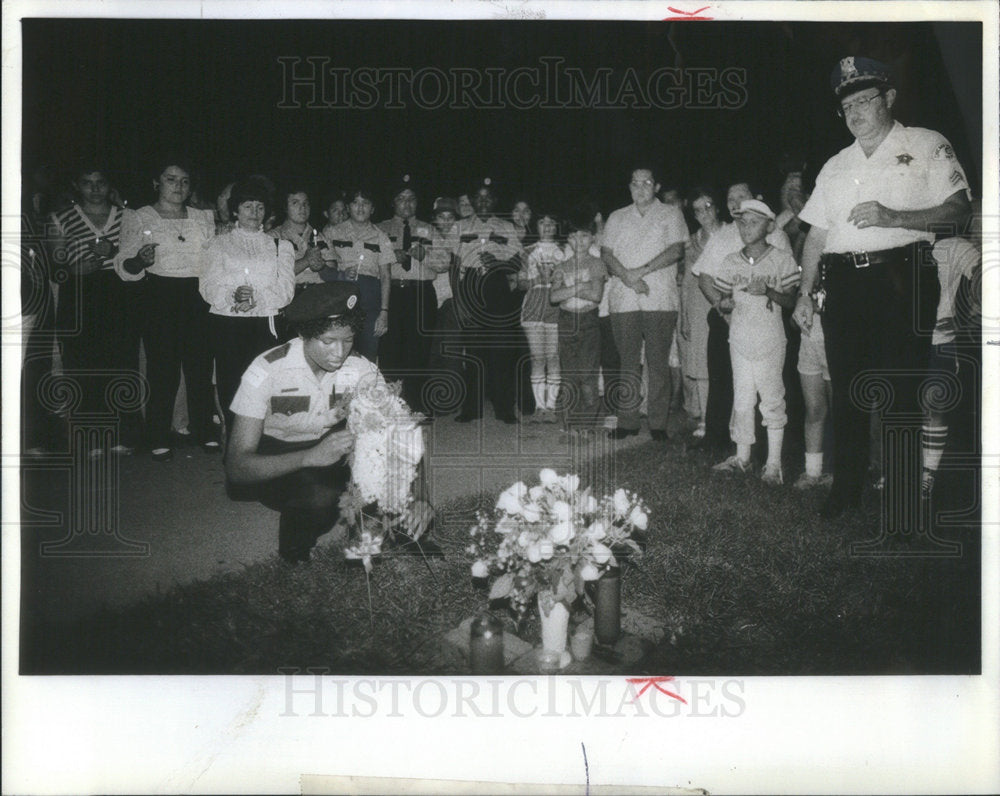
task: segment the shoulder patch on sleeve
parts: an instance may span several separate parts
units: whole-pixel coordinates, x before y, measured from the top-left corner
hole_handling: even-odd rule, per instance
[[[948,143],[940,143],[935,149],[932,156],[936,160],[955,160],[955,155],[953,149]]]
[[[263,357],[268,363],[273,363],[285,357],[288,353],[291,343],[289,342],[270,351],[263,355]]]
[[[257,362],[251,364],[243,374],[242,381],[253,388],[258,388],[268,377],[268,371]]]

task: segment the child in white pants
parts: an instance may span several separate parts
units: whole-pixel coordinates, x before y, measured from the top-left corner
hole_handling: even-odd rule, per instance
[[[762,478],[768,484],[782,484],[781,453],[786,416],[782,373],[786,346],[781,307],[793,307],[800,276],[791,252],[775,248],[766,242],[766,235],[774,229],[775,214],[763,201],[751,199],[743,202],[737,215],[737,223],[744,248],[728,255],[711,275],[713,304],[728,317],[730,325],[730,350],[733,370],[734,400],[730,426],[731,437],[737,447],[736,454],[712,468],[718,471],[745,472],[750,471],[750,450],[755,440],[754,412],[759,395],[761,412],[768,435],[768,454]]]

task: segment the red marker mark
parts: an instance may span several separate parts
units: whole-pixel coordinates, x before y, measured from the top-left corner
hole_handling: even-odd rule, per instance
[[[711,7],[709,5],[692,12],[686,12],[672,7],[668,7],[668,10],[680,16],[667,17],[662,21],[687,20],[693,20],[708,21],[714,18],[707,16],[697,16],[702,12]]]
[[[674,681],[674,676],[656,676],[653,677],[627,678],[627,682],[634,685],[644,684],[632,701],[634,702],[651,687],[668,696],[679,701],[684,704],[688,704],[685,699],[678,694],[667,690],[661,687],[660,683]]]

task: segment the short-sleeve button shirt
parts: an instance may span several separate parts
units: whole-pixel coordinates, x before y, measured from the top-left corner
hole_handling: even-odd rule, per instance
[[[356,267],[359,275],[379,277],[379,265],[390,265],[395,262],[395,255],[390,241],[384,232],[372,223],[360,228],[349,219],[333,227],[327,225],[322,234],[329,247],[335,251],[339,258],[339,268],[343,270]]]
[[[425,257],[423,261],[419,261],[415,258],[411,258],[411,268],[406,272],[394,257],[390,270],[392,280],[434,280],[435,272],[425,266],[427,249],[432,245],[432,229],[430,224],[411,218],[409,218],[412,246],[419,244],[425,248]],[[388,236],[394,250],[402,248],[403,230],[403,220],[395,216],[392,218],[375,225]]]
[[[602,246],[609,248],[625,269],[639,269],[674,243],[687,241],[689,236],[683,214],[679,208],[655,200],[641,215],[634,203],[611,213],[605,226]],[[679,311],[679,293],[676,281],[676,264],[650,274],[643,279],[649,285],[649,294],[641,295],[630,289],[618,278],[611,279],[607,288],[609,311],[613,313],[636,311]]]
[[[869,227],[860,229],[847,220],[852,208],[861,202],[876,201],[893,210],[920,210],[940,205],[950,196],[962,189],[971,196],[966,176],[947,140],[936,131],[902,126],[897,120],[889,133],[869,158],[856,141],[828,160],[817,177],[815,189],[799,215],[800,220],[827,231],[824,252],[875,251],[906,246],[921,241],[934,241],[934,233],[898,228]]]
[[[522,245],[513,224],[496,216],[483,220],[475,216],[460,220],[456,225],[459,239],[458,254],[463,272],[469,269],[476,269],[482,267],[479,253],[487,253],[492,255],[498,260],[506,262],[522,252]]]
[[[243,375],[240,386],[230,406],[231,410],[236,414],[264,421],[263,434],[285,442],[316,441],[346,416],[345,397],[366,383],[379,384],[382,378],[376,366],[362,356],[351,354],[337,371],[314,374],[304,355],[302,338],[297,338],[257,356]]]

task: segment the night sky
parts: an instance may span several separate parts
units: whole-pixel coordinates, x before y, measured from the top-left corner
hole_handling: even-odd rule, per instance
[[[524,190],[535,204],[562,210],[587,194],[608,210],[628,202],[626,185],[631,165],[651,159],[662,168],[663,182],[695,183],[753,177],[775,202],[781,152],[800,151],[814,170],[851,139],[835,113],[828,77],[833,66],[845,54],[867,54],[892,64],[897,69],[897,117],[905,124],[935,128],[950,139],[978,195],[981,170],[981,30],[978,23],[722,23],[325,21],[118,21],[24,20],[24,159],[27,169],[46,162],[63,169],[77,158],[96,155],[108,162],[122,193],[132,206],[148,202],[151,173],[163,152],[184,153],[195,166],[207,197],[238,174],[264,172],[280,183],[303,184],[317,196],[361,182],[381,191],[406,171],[419,182],[424,217],[434,195],[467,191],[475,179],[492,176],[507,203]],[[424,108],[406,91],[391,109],[388,81],[353,98],[374,107],[351,108],[337,98],[334,79],[309,81],[281,106],[290,73],[278,58],[318,57],[345,79],[376,79],[395,68],[465,69],[467,75],[506,74],[521,66],[543,75],[546,59],[559,59],[589,82],[606,69],[608,93],[570,108],[514,107],[521,99],[560,101],[522,81],[520,95],[493,97],[493,108]],[[631,74],[642,89],[650,75],[665,67],[683,69],[668,75],[648,108],[635,107],[649,97],[617,93]],[[313,90],[328,107],[306,107]],[[430,81],[424,99],[433,103],[436,83]],[[482,82],[478,96],[489,100],[488,82]],[[298,77],[312,68],[302,60]],[[601,102],[632,107],[596,107]],[[388,215],[383,202],[375,216]]]

